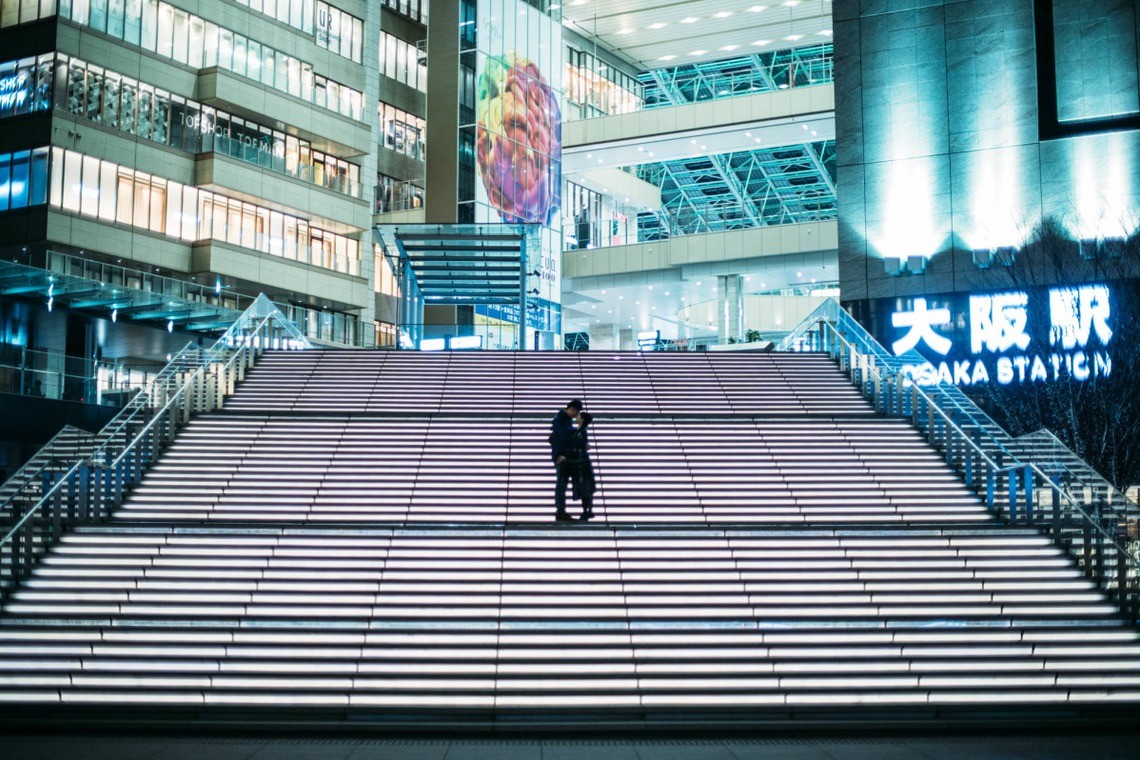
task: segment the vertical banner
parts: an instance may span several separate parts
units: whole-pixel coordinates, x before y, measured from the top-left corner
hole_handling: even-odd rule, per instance
[[[561,170],[562,26],[553,18],[518,0],[480,0],[477,14],[476,111],[476,223],[528,224],[526,269],[539,275],[529,278],[528,287],[539,291],[527,297],[539,313],[528,316],[528,324],[543,324],[547,331],[560,332],[561,201],[562,174]]]

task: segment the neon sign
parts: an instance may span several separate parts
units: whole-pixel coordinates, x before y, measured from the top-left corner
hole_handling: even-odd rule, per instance
[[[0,77],[0,112],[16,110],[24,105],[31,93],[31,87],[30,78],[25,71],[21,71],[16,74]]]
[[[930,309],[925,298],[915,298],[913,310],[893,312],[891,324],[909,330],[891,346],[897,356],[923,345],[939,357],[934,360],[904,364],[901,371],[921,387],[941,383],[970,386],[993,382],[1003,385],[1052,382],[1070,379],[1080,382],[1112,375],[1112,356],[1109,348],[1113,339],[1111,291],[1105,284],[1054,287],[1047,291],[1047,307],[1033,312],[1034,298],[1028,291],[970,295],[967,313],[969,326],[968,351],[956,350],[955,340],[934,329],[953,323],[949,308]],[[1047,324],[1033,324],[1033,316],[1047,314]]]
[[[928,309],[926,298],[915,298],[914,303],[914,310],[910,312],[897,311],[892,316],[892,324],[896,327],[909,327],[908,332],[900,339],[894,342],[892,347],[896,356],[916,348],[919,343],[925,343],[932,351],[945,356],[953,346],[950,340],[934,331],[934,326],[951,323],[951,316],[948,308]]]

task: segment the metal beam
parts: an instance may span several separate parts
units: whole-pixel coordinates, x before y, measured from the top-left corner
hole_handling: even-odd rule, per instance
[[[739,178],[731,168],[721,164],[721,155],[710,155],[708,158],[719,174],[732,194],[736,198],[754,226],[763,226],[761,219],[757,216],[756,211],[746,196],[744,191],[740,186]]]
[[[804,144],[804,148],[811,160],[811,161],[827,186],[833,198],[837,197],[836,187],[830,176],[822,159],[822,156],[817,156],[811,144]]]
[[[675,88],[672,82],[666,80],[662,69],[654,69],[652,73],[654,80],[665,94],[669,101],[673,105],[677,105],[685,102]]]
[[[750,56],[750,61],[753,68],[763,81],[769,91],[774,91],[778,89],[768,69],[764,64],[759,54],[754,54]]]

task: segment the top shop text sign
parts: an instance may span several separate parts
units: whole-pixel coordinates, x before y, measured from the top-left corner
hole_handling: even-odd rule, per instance
[[[955,316],[948,307],[932,308],[925,298],[915,298],[911,309],[891,312],[890,322],[898,337],[890,345],[896,356],[915,349],[929,360],[903,365],[903,372],[921,386],[943,383],[971,386],[994,382],[1003,385],[1071,380],[1083,382],[1095,377],[1109,377],[1112,371],[1113,303],[1111,290],[1104,284],[1053,287],[1039,292],[1019,291],[971,295],[965,312]]]

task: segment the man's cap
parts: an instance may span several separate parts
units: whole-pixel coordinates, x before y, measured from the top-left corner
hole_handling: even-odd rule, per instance
[[[573,399],[567,404],[567,408],[574,408],[580,410],[584,407],[582,400],[577,399]]]

